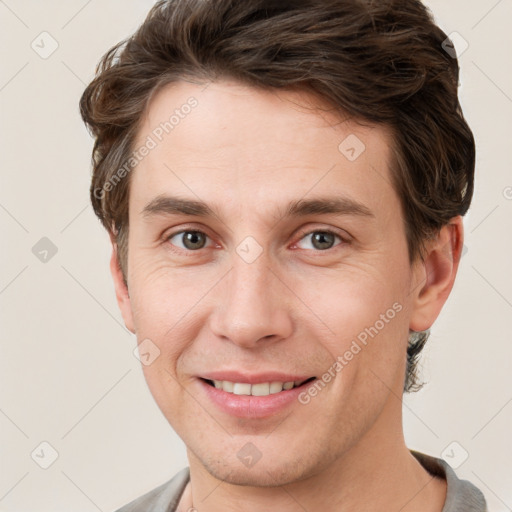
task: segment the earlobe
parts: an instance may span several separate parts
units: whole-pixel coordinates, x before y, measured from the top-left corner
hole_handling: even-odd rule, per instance
[[[429,241],[423,262],[417,262],[414,287],[412,291],[414,295],[413,306],[410,323],[410,329],[414,331],[423,331],[430,328],[438,316],[453,287],[463,247],[463,230],[462,217],[458,216],[451,219],[450,223],[442,227],[434,241]]]
[[[133,319],[130,296],[129,297],[128,287],[125,281],[121,267],[120,267],[117,244],[111,235],[112,251],[110,262],[110,269],[114,284],[117,302],[121,312],[126,328],[133,333],[135,333],[135,329]]]

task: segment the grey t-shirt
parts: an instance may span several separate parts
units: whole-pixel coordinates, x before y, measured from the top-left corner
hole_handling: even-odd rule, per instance
[[[427,471],[434,476],[446,479],[447,483],[447,496],[442,512],[488,512],[485,499],[481,491],[468,481],[459,479],[451,467],[443,460],[412,450],[411,452]],[[189,468],[185,467],[169,481],[156,488],[119,509],[115,512],[175,512],[184,490],[189,480]]]

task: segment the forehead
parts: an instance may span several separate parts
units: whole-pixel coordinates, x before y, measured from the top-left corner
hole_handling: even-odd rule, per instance
[[[391,135],[385,127],[364,125],[335,112],[310,93],[287,90],[264,90],[224,81],[200,85],[183,81],[167,85],[153,97],[141,121],[135,148],[150,147],[132,174],[132,194],[134,202],[148,201],[158,195],[170,193],[207,198],[228,204],[242,203],[247,207],[293,199],[311,192],[322,194],[336,190],[350,196],[377,202],[397,198],[390,184],[389,163]]]

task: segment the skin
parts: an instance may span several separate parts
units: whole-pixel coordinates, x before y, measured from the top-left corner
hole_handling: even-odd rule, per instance
[[[161,354],[143,370],[149,387],[163,414],[186,444],[192,479],[180,502],[180,510],[216,511],[307,510],[339,511],[362,510],[441,511],[446,497],[446,482],[428,474],[406,448],[402,427],[402,392],[409,330],[421,331],[433,325],[454,284],[463,241],[462,218],[456,217],[428,243],[425,258],[410,265],[400,203],[390,181],[391,136],[384,127],[362,125],[326,110],[318,98],[297,90],[265,91],[222,80],[207,86],[179,81],[164,88],[151,101],[138,131],[138,145],[192,95],[199,103],[138,165],[130,177],[128,262],[124,284],[114,241],[111,269],[124,322],[140,341],[150,338]],[[269,418],[239,419],[220,411],[203,392],[196,376],[207,371],[233,369],[254,373],[271,370],[318,377],[328,370],[365,328],[371,326],[397,302],[403,308],[306,406],[297,402]],[[288,201],[328,196],[345,196],[366,206],[373,216],[320,214],[287,219],[284,215]],[[217,213],[214,217],[173,214],[143,215],[144,206],[163,194],[204,201]],[[351,133],[363,141],[367,149],[354,161],[349,161],[337,147]],[[264,251],[249,264],[235,250],[250,235]],[[206,235],[204,248],[190,250],[178,232],[185,229],[202,231]],[[261,459],[248,469],[236,454],[249,441],[261,452]],[[310,233],[336,231],[329,249],[318,249]]]

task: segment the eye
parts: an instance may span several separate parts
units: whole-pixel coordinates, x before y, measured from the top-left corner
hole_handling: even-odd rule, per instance
[[[192,230],[185,230],[170,235],[166,240],[180,249],[188,250],[192,251],[197,250],[204,248],[208,237],[206,234],[200,231]]]
[[[301,249],[314,249],[322,251],[330,249],[336,245],[340,245],[334,243],[337,238],[340,242],[340,243],[344,241],[340,236],[335,233],[331,231],[325,230],[316,230],[318,231],[313,231],[304,235],[298,245]],[[310,239],[306,247],[302,246],[299,245],[302,241]]]
[[[304,234],[297,245],[302,249],[314,249],[320,251],[326,251],[338,245],[344,241],[341,236],[332,231],[326,230],[317,230]],[[196,230],[183,230],[172,234],[167,237],[167,241],[177,248],[187,251],[196,251],[205,248],[209,237],[203,232]],[[339,242],[335,243],[337,239]]]

